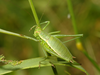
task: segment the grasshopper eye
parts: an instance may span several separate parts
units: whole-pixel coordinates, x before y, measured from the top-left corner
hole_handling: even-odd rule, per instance
[[[39,31],[35,31],[34,34],[35,38],[36,37],[39,35]]]

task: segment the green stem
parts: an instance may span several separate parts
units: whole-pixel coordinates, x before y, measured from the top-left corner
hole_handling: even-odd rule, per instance
[[[23,38],[28,39],[35,41],[39,41],[37,39],[24,35],[12,32],[1,29],[0,28],[0,33],[2,33],[15,36]]]
[[[71,0],[67,0],[68,8],[71,16],[73,28],[74,28],[75,34],[79,34],[78,33],[76,25],[77,27],[76,23],[75,18],[73,11],[72,4],[71,5]]]
[[[35,19],[36,23],[38,26],[39,28],[40,26],[39,20],[34,7],[33,4],[32,0],[29,0],[30,5]],[[51,66],[53,71],[55,75],[58,75],[56,68],[55,68],[52,66]]]
[[[89,56],[85,50],[83,52],[85,55],[92,63],[99,72],[100,72],[100,69],[96,62]]]
[[[76,42],[78,43],[75,43],[79,45],[77,46],[78,50],[79,48],[89,60],[100,73],[100,69],[96,62],[92,59],[84,49],[79,38],[78,40],[77,38]],[[69,10],[72,20],[73,27],[76,35],[77,34],[78,34],[76,23],[74,15],[72,6],[71,1],[72,0],[67,0],[67,2]],[[78,44],[79,42],[81,44]]]
[[[36,23],[38,26],[39,28],[40,26],[40,25],[38,17],[33,4],[32,0],[28,0],[32,10],[32,12],[34,16]]]

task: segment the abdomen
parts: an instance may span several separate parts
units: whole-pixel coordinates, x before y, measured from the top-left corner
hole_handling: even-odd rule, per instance
[[[40,35],[41,39],[45,41],[51,49],[63,59],[67,61],[71,61],[73,58],[73,57],[65,45],[57,38],[51,35],[47,34],[43,34],[43,31]]]

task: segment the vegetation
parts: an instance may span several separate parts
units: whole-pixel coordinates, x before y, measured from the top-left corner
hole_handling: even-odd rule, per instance
[[[36,11],[34,9],[33,14],[35,15],[35,20],[30,17],[30,13],[32,17],[32,14],[28,0],[12,0],[14,1],[8,0],[1,0],[0,3],[0,17],[0,32],[5,34],[0,34],[0,59],[2,63],[1,64],[0,70],[0,74],[3,74],[10,73],[10,75],[29,75],[34,75],[32,74],[39,75],[41,74],[46,75],[51,75],[55,74],[56,75],[58,71],[59,75],[61,74],[66,75],[66,73],[69,75],[84,75],[85,73],[88,75],[88,73],[91,75],[99,75],[100,70],[98,62],[99,62],[99,37],[99,24],[100,14],[99,16],[100,9],[100,5],[97,4],[99,3],[93,0],[91,1],[79,0],[75,1],[67,0],[63,1],[59,0],[54,0],[50,1],[44,0],[33,0],[33,4],[30,5],[34,4]],[[33,37],[33,31],[29,32],[30,28],[34,25],[36,24],[36,25],[40,26],[40,23],[45,21],[49,21],[52,23],[46,28],[46,32],[54,31],[56,30],[60,30],[62,35],[63,34],[77,34],[82,33],[83,37],[76,39],[76,43],[75,41],[71,41],[67,43],[66,44],[71,53],[76,57],[76,61],[82,65],[77,65],[77,69],[72,67],[75,67],[74,64],[70,65],[70,63],[66,64],[60,61],[53,61],[57,59],[53,57],[50,57],[44,61],[42,63],[39,70],[35,67],[39,67],[39,62],[44,59],[44,55],[40,46],[37,42],[31,41],[33,40],[38,41],[31,37]],[[61,39],[64,40],[68,40],[72,38],[68,37],[67,39]],[[51,63],[47,61],[52,61],[53,63],[52,65]],[[27,69],[29,70],[18,70],[20,69]],[[4,35],[6,34],[10,34],[10,35]],[[85,70],[82,68],[84,66]],[[36,17],[37,15],[38,17],[37,19]],[[13,36],[9,36],[11,35],[15,35]],[[31,39],[29,40],[25,40],[27,39]],[[22,39],[25,38],[27,38],[26,39]],[[53,66],[56,65],[56,67]],[[72,66],[71,67],[67,67],[70,66]],[[32,68],[32,69],[28,69],[30,68]],[[42,19],[41,17],[42,14]],[[21,34],[16,34],[19,33]],[[18,37],[13,37],[16,36]],[[20,37],[22,38],[17,38]],[[15,61],[18,60],[20,61]],[[8,65],[3,65],[6,64]],[[17,70],[19,71],[14,71]]]

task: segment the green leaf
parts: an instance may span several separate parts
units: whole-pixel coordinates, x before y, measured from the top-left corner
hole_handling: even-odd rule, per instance
[[[88,75],[90,75],[88,73],[82,66],[78,65],[69,65],[71,66],[78,69],[82,71]]]
[[[33,58],[31,59],[23,60],[21,64],[13,66],[9,64],[1,66],[0,67],[0,75],[3,74],[4,74],[12,72],[16,70],[26,69],[33,68],[37,68],[35,67],[39,68],[39,62],[42,61],[43,61],[41,64],[41,67],[51,66],[52,64],[49,63],[49,61],[53,62],[54,65],[64,65],[74,67],[84,72],[88,75],[90,75],[79,65],[73,65],[69,63],[68,64],[64,64],[60,62],[55,61],[55,62],[50,59],[47,59],[44,61],[43,60],[46,58],[42,57],[38,57],[40,58]],[[40,67],[40,69],[41,69],[41,68]]]

